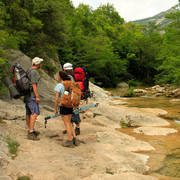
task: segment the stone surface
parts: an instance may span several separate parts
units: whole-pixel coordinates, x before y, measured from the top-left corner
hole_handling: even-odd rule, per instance
[[[122,122],[129,125],[130,126],[134,127],[141,126],[168,126],[169,124],[168,122],[159,117],[154,116],[154,115],[138,114],[128,114],[122,117],[120,117],[120,122]]]
[[[178,131],[172,128],[168,128],[154,127],[140,127],[133,130],[133,131],[140,134],[149,135],[162,135],[160,136],[165,135],[167,135],[171,133],[175,133]]]

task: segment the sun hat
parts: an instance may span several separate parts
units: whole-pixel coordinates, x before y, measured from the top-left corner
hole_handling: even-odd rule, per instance
[[[37,65],[42,63],[43,61],[43,59],[38,57],[34,57],[36,58],[32,59],[32,65]]]
[[[63,69],[66,70],[73,70],[73,65],[70,63],[66,63],[63,65]]]

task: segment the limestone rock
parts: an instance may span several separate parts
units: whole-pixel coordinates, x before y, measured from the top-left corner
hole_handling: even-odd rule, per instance
[[[136,127],[139,126],[137,127],[144,126],[165,126],[169,125],[169,123],[163,119],[159,117],[151,115],[139,114],[128,114],[122,117],[120,117],[120,122],[122,122],[128,124],[130,126]]]
[[[180,99],[173,99],[169,101],[171,102],[174,103],[172,102],[176,103],[180,103]]]
[[[120,151],[134,151],[151,150],[155,150],[152,146],[145,142],[138,140],[133,137],[127,135],[120,132],[98,132],[97,134],[97,138],[98,142],[112,146],[113,144],[114,149],[116,149]]]
[[[143,89],[134,89],[134,92],[137,93],[146,93],[147,91]]]
[[[129,88],[129,85],[126,83],[122,82],[118,84],[117,87],[118,88]]]
[[[165,135],[167,135],[171,133],[175,133],[178,131],[172,128],[167,128],[153,127],[140,127],[133,130],[133,131],[140,134],[149,135],[162,135],[160,136]]]

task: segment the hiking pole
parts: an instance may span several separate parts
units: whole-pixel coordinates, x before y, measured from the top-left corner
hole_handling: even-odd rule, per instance
[[[78,108],[74,111],[73,112],[73,113],[78,114],[79,114],[79,111],[82,111],[90,108],[97,107],[99,103],[95,103],[97,104],[94,104],[86,106],[79,108]],[[61,116],[61,114],[57,114],[57,116],[55,115],[45,117],[44,120],[45,118],[45,127],[46,129],[47,120],[50,119],[57,117],[58,116]]]

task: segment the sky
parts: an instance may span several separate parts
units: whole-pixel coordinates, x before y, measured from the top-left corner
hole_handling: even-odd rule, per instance
[[[106,5],[107,3],[112,4],[121,17],[125,19],[126,22],[135,20],[142,19],[153,16],[161,12],[165,11],[169,9],[173,6],[178,4],[178,0],[71,0],[74,6],[76,7],[81,3],[89,5],[95,10],[97,8],[101,5]]]

